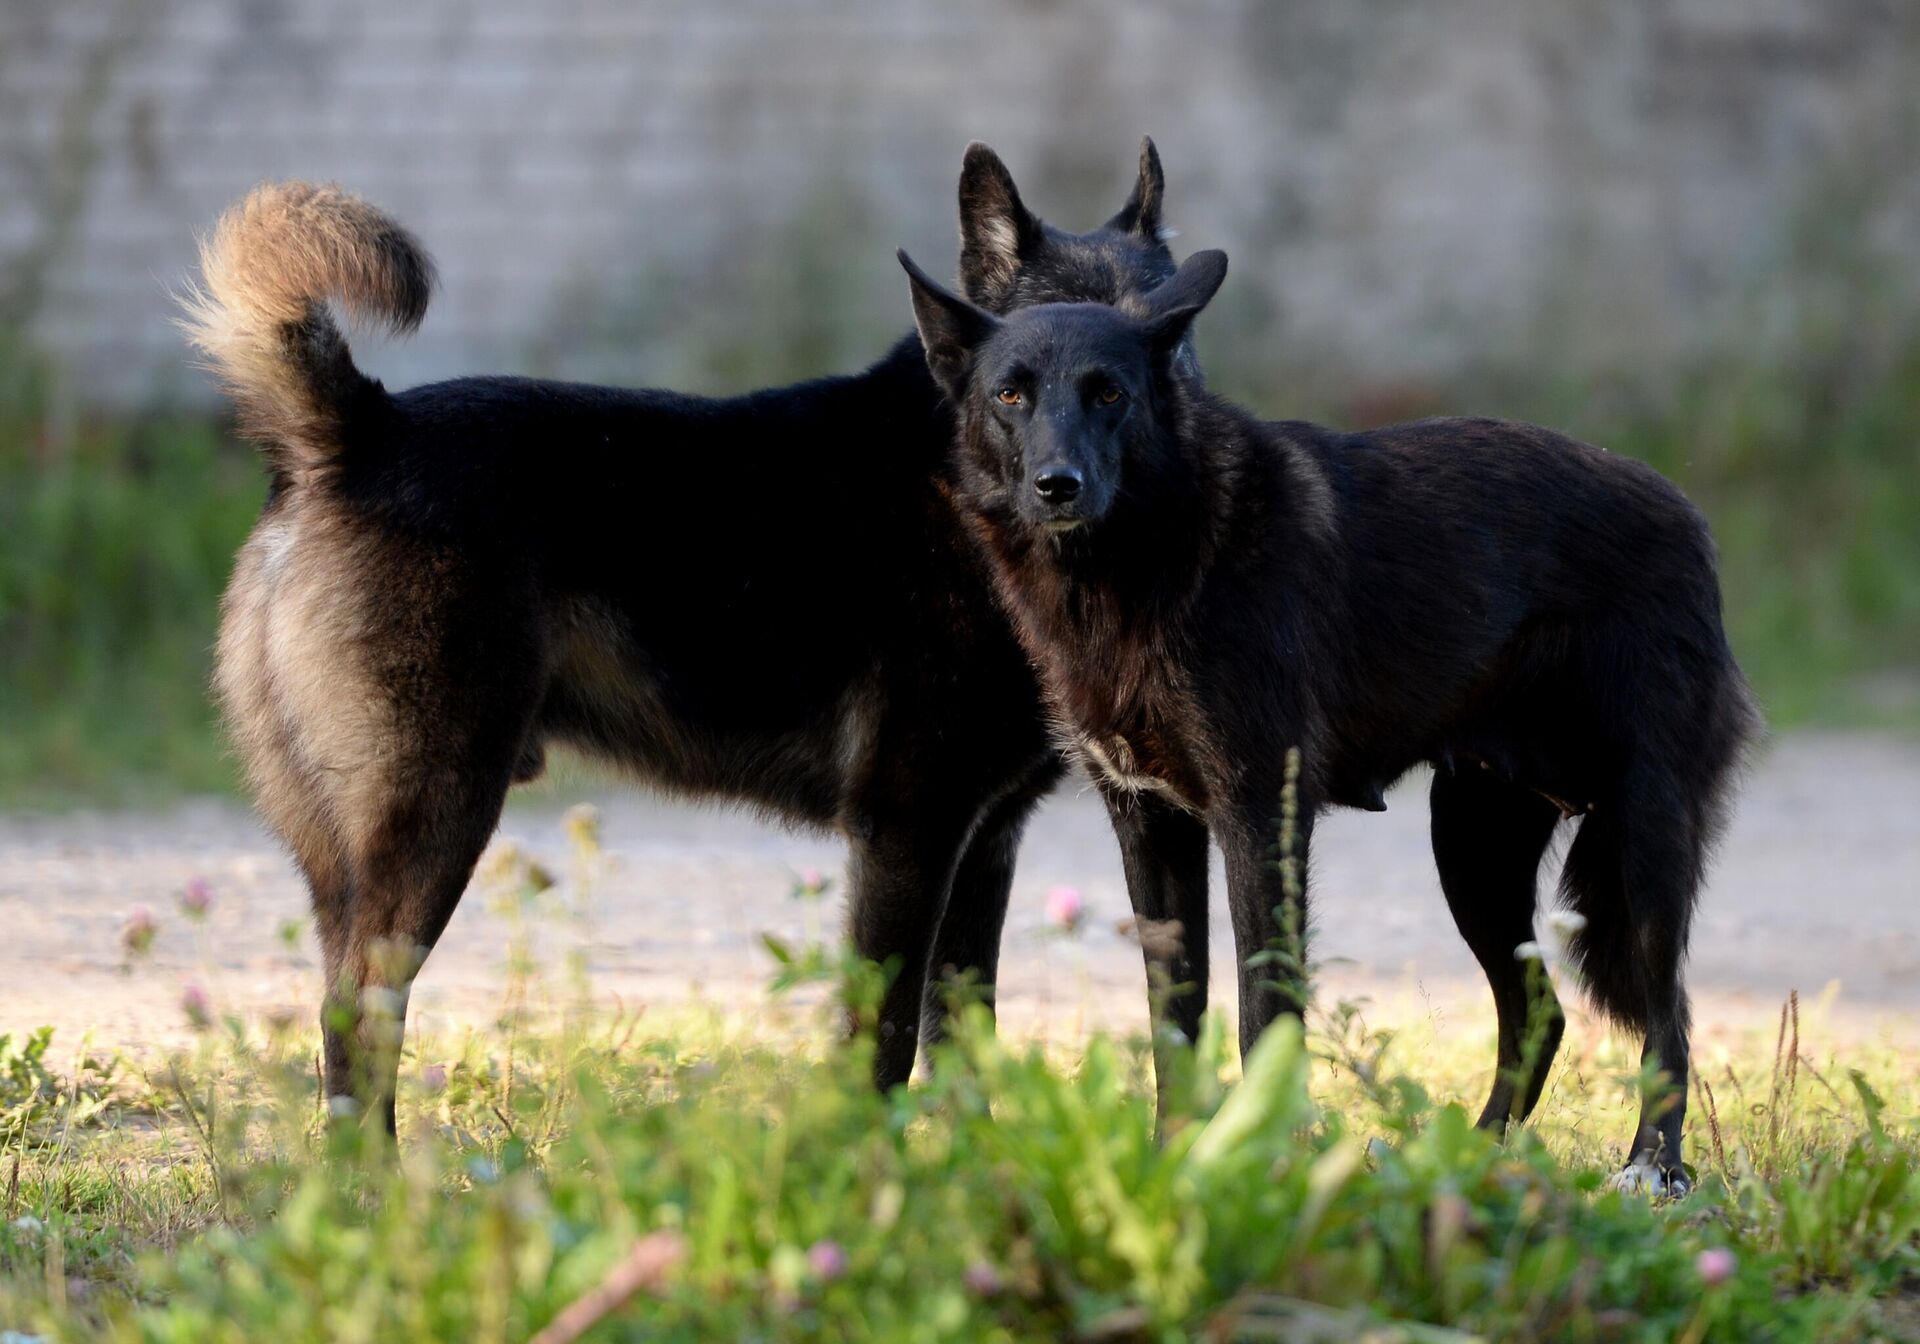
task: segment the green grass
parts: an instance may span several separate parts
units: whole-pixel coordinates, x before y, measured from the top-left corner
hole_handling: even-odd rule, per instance
[[[1250,363],[1260,340],[1229,341],[1230,319],[1205,351],[1222,387],[1268,413],[1313,414],[1348,425],[1431,412],[1494,411],[1549,423],[1660,467],[1697,498],[1717,530],[1732,640],[1776,728],[1811,723],[1920,728],[1920,485],[1911,426],[1920,422],[1920,340],[1882,342],[1903,354],[1857,357],[1832,342],[1811,345],[1791,368],[1716,362],[1674,372],[1656,384],[1607,379],[1573,385],[1488,373],[1440,395],[1430,389],[1365,404],[1284,392],[1327,385]],[[0,394],[0,484],[0,807],[127,802],[236,786],[205,696],[219,591],[265,491],[255,456],[208,420],[148,417],[55,430],[29,393]],[[760,381],[735,332],[707,333],[708,349],[681,352],[685,370],[718,369],[729,387]]]
[[[1780,1033],[1702,1060],[1689,1141],[1700,1184],[1688,1199],[1658,1206],[1601,1190],[1630,1117],[1636,1076],[1619,1041],[1576,1032],[1535,1125],[1502,1145],[1473,1130],[1463,1108],[1428,1098],[1479,1098],[1491,1041],[1415,1029],[1397,1040],[1344,1007],[1267,1035],[1241,1080],[1217,1021],[1171,1086],[1171,1124],[1156,1142],[1147,1041],[1096,1037],[1082,1048],[995,1041],[977,1010],[916,1086],[881,1098],[867,1086],[868,1047],[836,1043],[840,1000],[870,1001],[875,978],[815,948],[781,962],[782,993],[734,1014],[616,1015],[592,1011],[582,985],[546,992],[522,974],[492,1031],[411,1041],[402,1062],[401,1145],[320,1116],[310,1034],[227,1018],[207,1024],[196,1047],[173,1061],[50,1063],[44,1039],[0,1050],[0,1327],[52,1340],[527,1340],[614,1280],[590,1340],[1457,1340],[1920,1340],[1920,1060],[1910,1048],[1849,1048],[1844,1064],[1800,1042],[1797,1009]]]
[[[236,782],[221,745],[207,691],[219,597],[236,552],[265,496],[265,480],[253,455],[204,421],[161,419],[85,429],[56,447],[29,424],[11,436],[0,427],[0,725],[0,805],[54,806],[79,802],[120,802],[183,793],[232,790]]]

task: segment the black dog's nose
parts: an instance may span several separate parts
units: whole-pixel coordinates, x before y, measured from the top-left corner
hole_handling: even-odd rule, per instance
[[[1071,467],[1055,467],[1044,470],[1035,477],[1035,488],[1042,500],[1050,504],[1060,504],[1072,501],[1080,492],[1083,482],[1080,473]]]

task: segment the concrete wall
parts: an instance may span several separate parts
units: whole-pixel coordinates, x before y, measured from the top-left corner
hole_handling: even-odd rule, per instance
[[[84,403],[205,395],[168,323],[167,291],[189,273],[192,233],[259,178],[332,177],[385,204],[416,228],[442,263],[444,286],[421,337],[366,359],[393,382],[487,368],[714,384],[853,362],[908,317],[891,247],[904,242],[938,270],[951,264],[953,178],[964,142],[984,137],[1006,155],[1034,207],[1065,224],[1088,224],[1118,205],[1139,133],[1160,141],[1182,247],[1222,245],[1234,255],[1227,322],[1274,367],[1376,383],[1443,378],[1488,362],[1566,371],[1644,366],[1705,343],[1790,343],[1806,322],[1869,298],[1895,322],[1913,311],[1920,232],[1920,6],[1906,0],[1460,0],[1445,3],[1227,0],[1080,8],[1022,0],[749,0],[745,3],[461,0],[0,0],[0,303]]]

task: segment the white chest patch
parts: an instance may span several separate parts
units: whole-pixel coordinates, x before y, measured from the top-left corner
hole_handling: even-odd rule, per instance
[[[1194,810],[1191,803],[1168,781],[1141,771],[1132,748],[1122,736],[1114,735],[1100,742],[1090,737],[1079,737],[1076,745],[1083,762],[1113,787],[1131,793],[1155,793],[1190,811]]]

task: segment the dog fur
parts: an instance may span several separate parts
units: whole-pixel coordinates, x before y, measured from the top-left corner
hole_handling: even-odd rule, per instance
[[[328,1093],[392,1112],[394,1026],[370,1021],[369,1004],[404,1015],[406,989],[456,906],[513,781],[538,775],[547,743],[563,743],[683,795],[739,801],[782,821],[839,830],[850,840],[849,922],[856,949],[895,968],[880,1014],[875,1076],[883,1086],[908,1078],[919,1034],[941,1030],[938,973],[954,967],[991,988],[1016,846],[1032,805],[1060,774],[1029,667],[952,512],[943,466],[953,426],[911,335],[868,371],[724,400],[504,377],[467,378],[391,393],[359,371],[326,303],[405,332],[421,321],[434,272],[421,246],[392,218],[340,189],[292,183],[259,188],[222,219],[202,249],[203,287],[187,299],[186,330],[234,398],[242,431],[262,447],[272,480],[262,516],[239,556],[223,605],[215,687],[261,814],[288,845],[310,885],[329,989],[323,1022]],[[963,281],[996,308],[1067,298],[1107,302],[1150,291],[1174,269],[1159,235],[1160,165],[1149,142],[1132,197],[1114,221],[1085,235],[1057,231],[1030,213],[992,150],[970,146],[961,177]]]
[[[1131,316],[1108,306],[1042,305],[998,318],[943,290],[905,259],[929,365],[957,407],[956,498],[1041,679],[1065,745],[1090,763],[1111,808],[1139,916],[1182,921],[1190,936],[1165,973],[1198,989],[1172,1011],[1190,1034],[1205,997],[1206,836],[1225,852],[1237,956],[1243,1049],[1279,1013],[1303,1008],[1300,952],[1281,935],[1305,928],[1305,863],[1314,814],[1329,805],[1381,808],[1383,790],[1417,763],[1431,763],[1433,846],[1447,902],[1492,985],[1499,1019],[1499,1071],[1480,1123],[1497,1128],[1534,1107],[1561,1033],[1558,1004],[1534,1000],[1516,948],[1533,940],[1537,867],[1562,818],[1579,817],[1561,878],[1564,898],[1586,920],[1572,950],[1597,1006],[1641,1035],[1669,1085],[1645,1098],[1628,1163],[1679,1191],[1690,1028],[1682,972],[1694,902],[1734,772],[1759,718],[1724,635],[1714,547],[1702,515],[1654,470],[1538,427],[1484,419],[1434,420],[1359,433],[1256,419],[1205,392],[1177,369],[1191,323],[1225,277],[1224,255],[1199,253]],[[1276,853],[1289,752],[1299,749],[1297,840],[1291,854]],[[1279,945],[1279,974],[1259,963]]]

